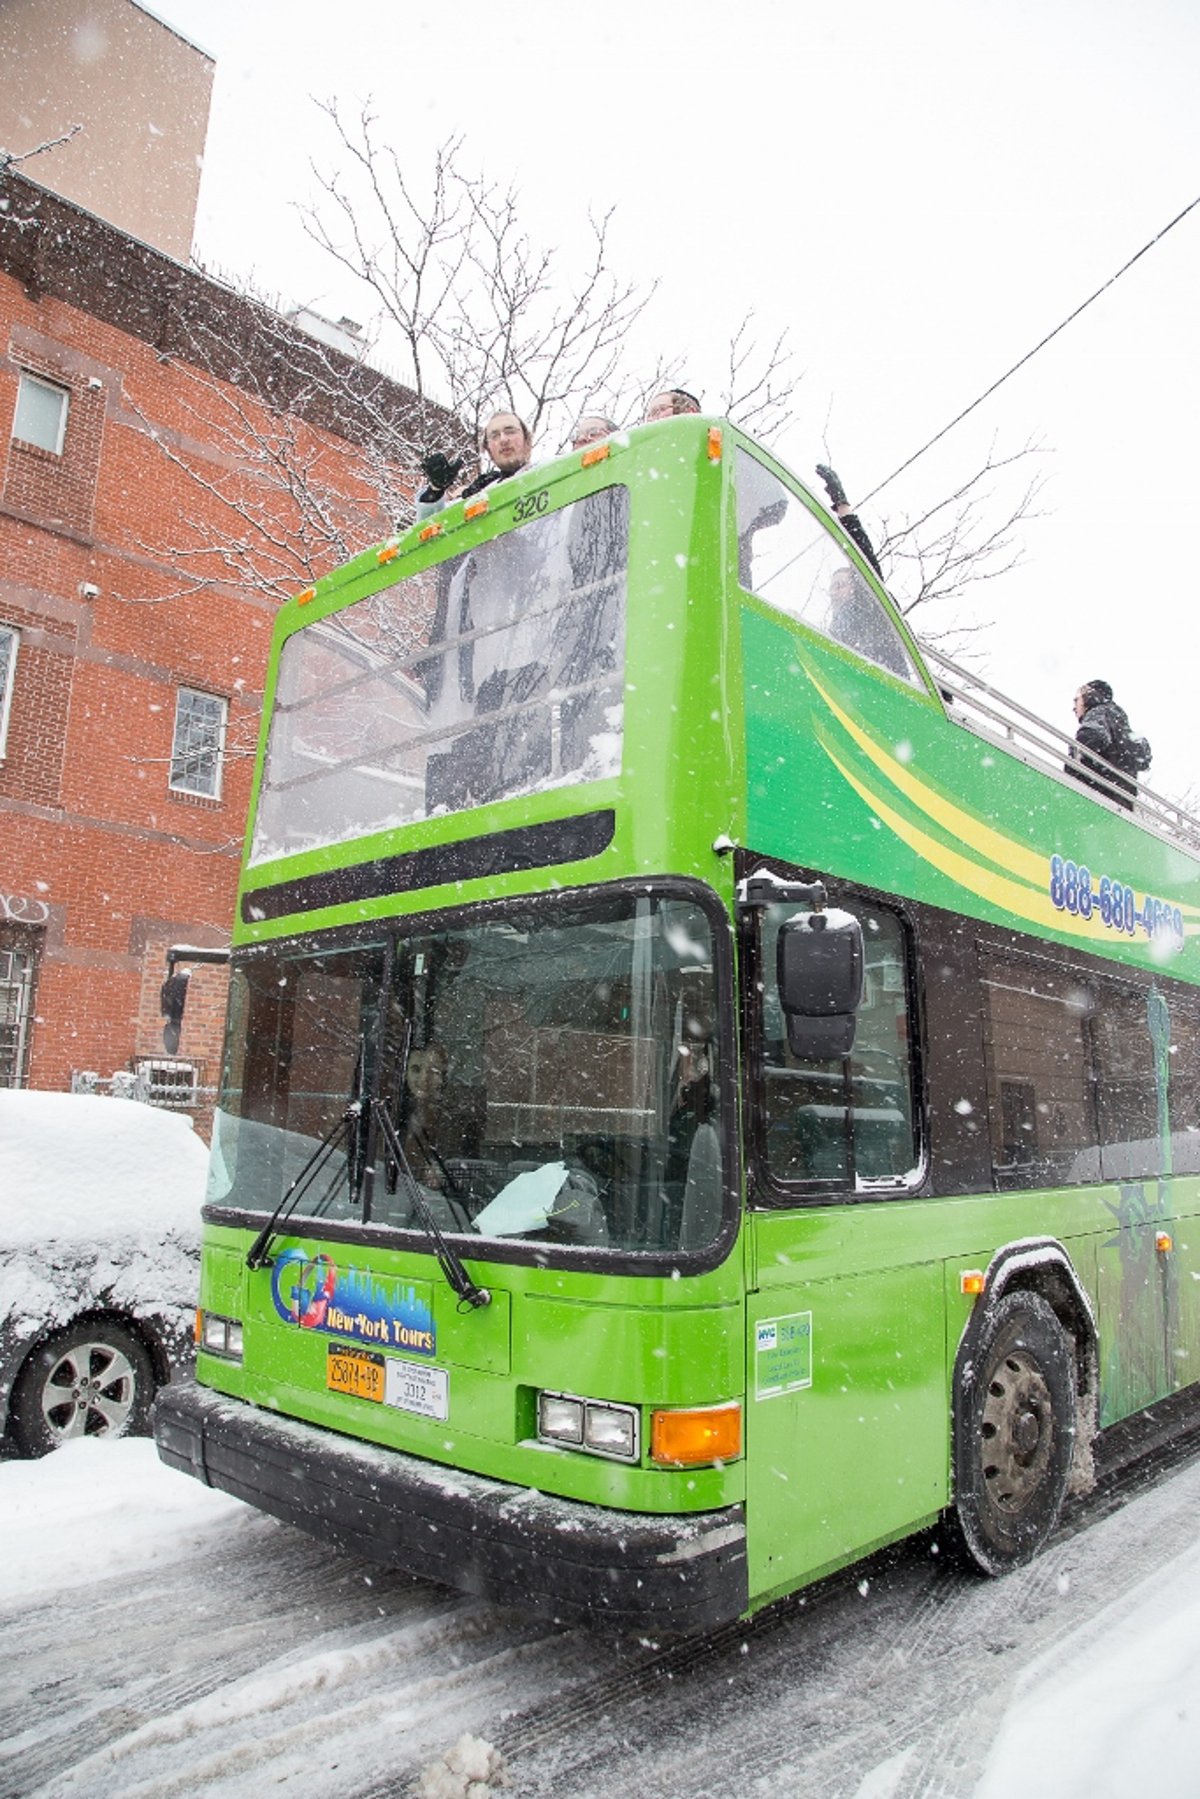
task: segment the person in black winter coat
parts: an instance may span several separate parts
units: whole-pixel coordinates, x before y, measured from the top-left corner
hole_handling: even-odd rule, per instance
[[[481,472],[464,487],[458,497],[467,500],[492,484],[515,474],[530,463],[532,451],[532,438],[529,429],[516,414],[501,411],[488,420],[481,437],[480,446],[493,464],[491,469]],[[447,489],[458,479],[463,467],[463,458],[453,458],[448,452],[430,450],[424,453],[420,465],[428,484],[416,496],[415,509],[417,521],[425,519],[444,506]]]
[[[862,552],[874,572],[882,578],[882,571],[874,548],[869,536],[858,517],[849,504],[841,482],[835,471],[827,465],[817,465],[816,470],[826,488],[832,510],[844,529]]]
[[[1114,701],[1112,686],[1104,680],[1094,680],[1082,684],[1074,697],[1074,708],[1078,724],[1075,735],[1076,745],[1064,767],[1068,775],[1109,798],[1127,810],[1133,810],[1137,789],[1135,775],[1139,766],[1132,748],[1133,739],[1128,718],[1123,708]]]

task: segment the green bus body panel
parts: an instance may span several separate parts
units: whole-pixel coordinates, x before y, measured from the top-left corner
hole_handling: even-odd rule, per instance
[[[574,1499],[646,1512],[700,1511],[747,1499],[751,1597],[756,1604],[931,1522],[951,1498],[948,1429],[955,1355],[972,1304],[958,1290],[962,1272],[985,1269],[998,1247],[1045,1235],[1049,1217],[1093,1306],[1099,1330],[1102,1426],[1200,1379],[1200,1182],[1188,1179],[1175,1188],[1187,1216],[1118,1215],[1129,1190],[1115,1187],[825,1207],[751,1215],[758,1283],[741,1304],[734,1256],[712,1275],[685,1282],[617,1281],[556,1271],[551,1292],[539,1291],[538,1270],[471,1264],[495,1292],[492,1307],[462,1314],[421,1256],[354,1250],[355,1262],[431,1288],[438,1333],[437,1365],[450,1371],[451,1423],[443,1424],[325,1391],[327,1337],[280,1321],[270,1301],[270,1271],[245,1271],[246,1234],[208,1226],[201,1304],[244,1319],[249,1376],[214,1357],[201,1356],[200,1378],[224,1391],[365,1439]],[[535,1393],[542,1387],[649,1407],[744,1399],[745,1459],[722,1470],[674,1471],[633,1467],[533,1445]],[[807,1323],[808,1363],[777,1378],[761,1327],[797,1318]],[[1174,1254],[1166,1261],[1155,1250],[1155,1234],[1166,1225],[1175,1230]]]
[[[972,1306],[959,1281],[1005,1246],[1050,1237],[1063,1244],[1097,1321],[1102,1426],[1200,1379],[1200,1179],[1184,1177],[1045,1191],[930,1198],[914,1194],[747,1212],[734,1249],[717,1269],[675,1280],[465,1259],[495,1300],[483,1311],[461,1311],[430,1255],[320,1239],[316,1225],[274,1239],[273,1254],[322,1252],[428,1295],[437,1333],[433,1364],[448,1371],[451,1417],[444,1423],[327,1390],[328,1333],[285,1321],[272,1301],[271,1270],[246,1270],[250,1230],[206,1224],[201,1307],[245,1322],[246,1368],[202,1352],[199,1380],[234,1397],[442,1464],[595,1504],[650,1513],[713,1511],[745,1499],[752,1606],[933,1521],[951,1498],[951,1412],[955,1361]],[[573,458],[504,483],[486,519],[466,523],[458,506],[440,515],[444,533],[421,545],[411,532],[385,563],[372,551],[320,584],[308,605],[284,608],[276,639],[494,534],[522,498],[547,488],[552,508],[617,480],[632,490],[624,752],[620,779],[545,792],[244,868],[241,893],[370,860],[610,808],[616,817],[611,846],[587,861],[402,892],[293,916],[236,922],[235,946],[571,886],[656,874],[704,880],[733,917],[734,860],[713,851],[719,836],[766,856],[977,921],[1200,984],[1200,909],[1195,861],[1153,833],[956,724],[932,686],[909,685],[868,665],[737,589],[729,427],[722,461],[708,458],[705,423],[683,421],[615,441],[609,462],[584,472]],[[723,1467],[673,1470],[635,1466],[533,1443],[540,1389],[641,1406],[645,1437],[651,1407],[743,1402],[744,1457]],[[1051,893],[1051,857],[1062,856],[1182,910],[1189,930],[1181,952],[1056,908]],[[1159,1231],[1174,1237],[1168,1257],[1155,1246]]]
[[[1052,1234],[1062,1243],[1097,1316],[1103,1427],[1200,1379],[1200,1181],[1178,1181],[1174,1193],[1185,1217],[1129,1212],[1130,1188],[1111,1187],[866,1204],[754,1215],[758,1279],[747,1313],[747,1488],[751,1592],[763,1598],[842,1565],[931,1521],[951,1499],[949,1419],[955,1358],[972,1302],[960,1295],[960,1274],[984,1270],[999,1247]],[[756,1348],[763,1322],[799,1318],[808,1324],[809,1364],[772,1392],[770,1352]],[[1155,1234],[1166,1226],[1175,1236],[1169,1259],[1156,1253]]]
[[[359,1271],[432,1300],[437,1348],[427,1364],[449,1372],[450,1421],[441,1423],[371,1401],[327,1391],[326,1360],[330,1343],[366,1343],[343,1332],[304,1328],[280,1317],[272,1298],[272,1269],[246,1270],[245,1256],[252,1234],[210,1224],[206,1229],[200,1302],[203,1309],[244,1321],[245,1366],[201,1352],[197,1370],[203,1383],[254,1403],[443,1463],[595,1503],[654,1513],[704,1511],[742,1498],[743,1464],[684,1471],[625,1464],[536,1444],[536,1393],[544,1389],[644,1407],[718,1404],[741,1397],[745,1383],[741,1257],[736,1252],[711,1276],[685,1283],[492,1265],[471,1257],[470,1270],[493,1293],[490,1306],[462,1310],[428,1257],[288,1235],[274,1240],[275,1262],[297,1249],[309,1256],[322,1252]]]
[[[753,848],[964,916],[1001,924],[1137,966],[1200,982],[1200,929],[1185,938],[1182,950],[1104,926],[1097,906],[1088,920],[1054,906],[1050,891],[1052,856],[1072,859],[1090,869],[1096,886],[1104,875],[1133,887],[1140,912],[1146,895],[1182,907],[1196,927],[1196,864],[1178,848],[1110,811],[1066,777],[1060,783],[960,726],[949,726],[938,702],[867,666],[801,627],[788,628],[750,599],[740,609],[745,688],[745,758],[748,771],[747,841]]]

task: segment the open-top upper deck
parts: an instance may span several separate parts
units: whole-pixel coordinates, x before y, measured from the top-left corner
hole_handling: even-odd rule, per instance
[[[1128,960],[1171,940],[1172,961],[1200,928],[1196,865],[1200,824],[1170,802],[1143,790],[1132,815],[1066,777],[1071,740],[912,638],[850,540],[817,500],[769,454],[727,424],[687,417],[640,428],[515,477],[362,555],[282,611],[268,692],[269,736],[256,794],[238,928],[241,939],[592,880],[669,873],[701,878],[732,899],[732,869],[721,853],[738,845],[982,917],[1011,920]],[[1096,908],[1072,909],[1071,868],[1095,874]],[[1100,902],[1101,885],[1122,895],[1118,929]]]

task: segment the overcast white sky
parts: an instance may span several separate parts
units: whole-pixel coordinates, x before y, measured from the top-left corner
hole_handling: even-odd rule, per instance
[[[157,11],[218,59],[196,246],[206,263],[280,295],[368,322],[363,296],[306,242],[292,209],[313,195],[309,159],[329,165],[334,146],[308,95],[374,101],[396,150],[420,169],[447,134],[465,133],[467,161],[521,188],[530,230],[568,246],[586,208],[616,206],[615,263],[662,286],[638,341],[646,358],[683,349],[688,383],[703,395],[719,389],[729,329],[752,304],[766,332],[788,326],[803,376],[791,428],[774,446],[805,480],[828,454],[854,497],[873,488],[1077,306],[1200,193],[1200,6],[1185,0],[746,0],[718,7],[715,0],[524,0],[516,7],[461,0],[447,7],[386,0],[152,0]],[[921,510],[976,468],[994,436],[1003,452],[1034,438],[1045,444],[1043,516],[1026,526],[1024,567],[973,592],[966,614],[996,621],[987,639],[988,678],[1068,731],[1078,682],[1104,675],[1156,750],[1150,785],[1200,800],[1200,755],[1193,713],[1197,585],[1189,526],[1200,479],[1200,372],[1195,351],[1200,206],[984,407],[866,509],[867,524]]]

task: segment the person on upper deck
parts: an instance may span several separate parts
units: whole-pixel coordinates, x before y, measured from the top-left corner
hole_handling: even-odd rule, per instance
[[[572,450],[579,450],[610,435],[619,429],[616,422],[603,415],[593,414],[584,414],[576,423],[571,433],[570,446]]]
[[[648,404],[643,423],[655,422],[677,416],[700,413],[701,405],[698,398],[686,390],[675,388],[660,391],[653,396]]]
[[[530,463],[532,451],[532,438],[529,429],[519,417],[512,412],[500,411],[490,417],[481,436],[480,447],[493,464],[492,468],[479,474],[463,488],[458,497],[467,499],[494,483],[513,475]],[[426,451],[419,464],[429,484],[416,495],[416,519],[425,519],[445,505],[448,490],[458,478],[463,466],[463,458],[454,459],[443,451]]]
[[[874,571],[882,580],[882,570],[869,536],[850,506],[839,478],[833,469],[827,465],[817,465],[816,472],[821,478],[828,495],[831,509],[847,533],[859,548]]]
[[[1136,773],[1149,765],[1149,748],[1144,739],[1134,738],[1124,709],[1114,701],[1112,685],[1102,680],[1093,680],[1080,685],[1073,702],[1078,723],[1075,738],[1078,748],[1074,748],[1063,768],[1068,775],[1132,811],[1137,791]]]
[[[911,669],[905,649],[893,623],[859,571],[846,564],[833,571],[829,592],[829,609],[824,628],[830,637],[903,679],[911,678]]]

